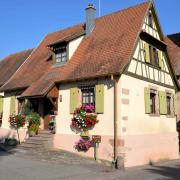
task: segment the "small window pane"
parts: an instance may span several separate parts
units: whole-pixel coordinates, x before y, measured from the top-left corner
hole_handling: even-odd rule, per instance
[[[62,47],[55,49],[56,59],[56,63],[66,62],[67,60],[67,56],[66,47]]]
[[[156,113],[156,94],[151,92],[150,95],[150,101],[151,113],[154,114]]]

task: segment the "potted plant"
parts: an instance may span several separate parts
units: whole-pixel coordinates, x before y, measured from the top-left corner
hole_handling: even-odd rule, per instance
[[[80,131],[85,131],[93,128],[98,122],[97,118],[97,114],[95,113],[94,112],[94,106],[90,105],[85,105],[87,106],[81,106],[81,107],[76,109],[73,116],[72,121],[72,122],[71,126]]]
[[[16,114],[18,115],[11,115],[9,121],[11,127],[16,129],[17,131],[19,143],[20,145],[19,131],[18,132],[19,128],[24,127],[24,126],[26,123],[26,119],[25,115],[21,114]]]
[[[27,125],[29,135],[32,136],[37,135],[39,130],[40,122],[40,118],[39,114],[35,113],[31,113],[31,114],[27,116],[28,126]]]
[[[79,141],[76,142],[74,147],[77,151],[81,152],[79,151],[86,152],[90,149],[89,148],[93,146],[93,142],[88,138],[82,138],[82,136],[79,140]]]

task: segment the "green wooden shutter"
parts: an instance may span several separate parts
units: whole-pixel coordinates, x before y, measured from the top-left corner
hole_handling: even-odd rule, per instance
[[[96,85],[95,90],[96,94],[95,92],[95,109],[96,113],[104,113],[104,84],[98,84],[100,85]]]
[[[150,104],[150,89],[146,87],[144,89],[144,95],[145,109],[145,113],[151,113]]]
[[[160,114],[167,114],[167,103],[166,96],[166,92],[162,91],[159,91],[159,106]]]
[[[149,45],[148,43],[145,43],[145,47],[144,45],[145,51],[145,62],[150,63],[150,58]]]
[[[174,95],[173,98],[173,102],[174,114],[177,115],[177,95]]]
[[[71,88],[70,91],[70,113],[73,114],[78,105],[78,91],[79,91],[77,87],[73,87],[75,88]]]
[[[15,96],[11,96],[10,103],[10,114],[14,114],[15,112]]]
[[[0,113],[4,112],[3,111],[3,98],[4,97],[0,96]]]
[[[175,115],[175,105],[174,107],[175,104],[174,103],[175,95],[173,94],[171,94],[171,102],[170,103],[171,115]]]
[[[159,67],[162,68],[163,63],[162,54],[162,53],[159,49],[158,51],[158,55],[159,63]]]
[[[54,52],[53,51],[52,56],[53,64],[56,64],[56,56]]]

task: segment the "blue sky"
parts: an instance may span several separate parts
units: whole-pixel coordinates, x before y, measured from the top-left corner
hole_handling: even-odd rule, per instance
[[[0,25],[1,23],[0,30],[0,59],[12,53],[37,46],[38,44],[43,38],[47,33],[56,31],[60,29],[74,25],[85,20],[85,13],[84,9],[89,3],[93,3],[97,10],[97,17],[98,15],[98,5],[99,0],[0,0]],[[180,0],[154,0],[161,26],[163,30],[164,34],[170,34],[180,32]],[[101,15],[105,15],[128,7],[145,1],[141,0],[101,0]]]

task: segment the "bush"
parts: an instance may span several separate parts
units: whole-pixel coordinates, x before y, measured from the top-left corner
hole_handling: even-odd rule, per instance
[[[29,124],[33,124],[40,125],[40,115],[36,113],[32,113],[29,115],[27,115],[27,119]]]
[[[28,126],[28,131],[32,131],[36,133],[37,134],[39,129],[40,123],[40,118],[39,114],[35,113],[31,113],[31,114],[27,116],[28,124],[27,128]]]

